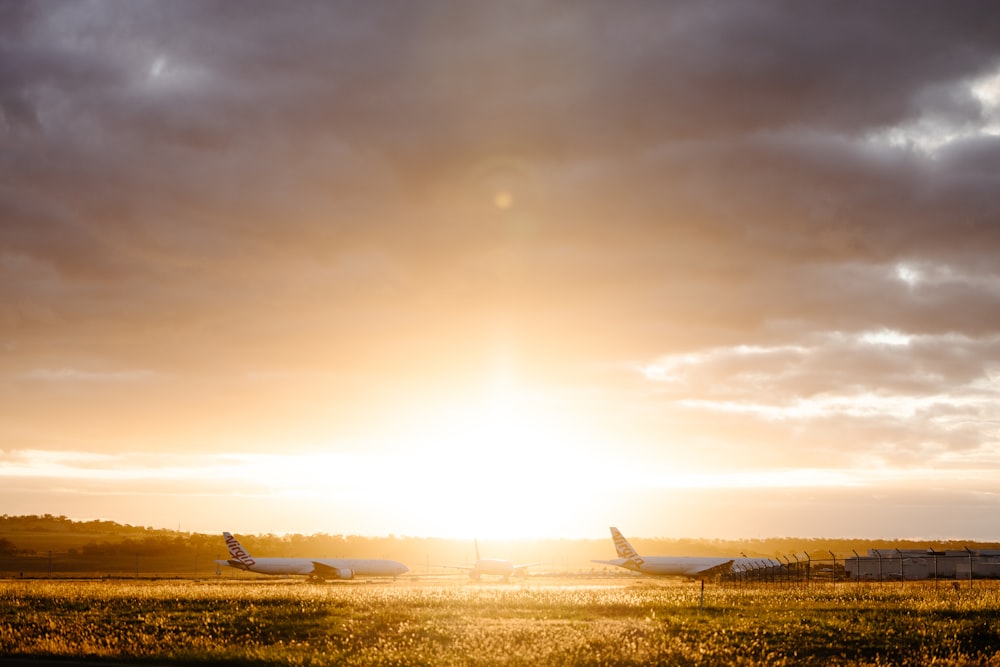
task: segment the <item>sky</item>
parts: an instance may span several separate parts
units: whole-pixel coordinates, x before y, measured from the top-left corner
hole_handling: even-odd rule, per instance
[[[991,1],[486,2],[1,1],[0,6],[0,513],[61,515],[183,530],[463,537],[604,537],[610,524],[634,536],[738,538],[779,536],[1000,539],[1000,7]]]

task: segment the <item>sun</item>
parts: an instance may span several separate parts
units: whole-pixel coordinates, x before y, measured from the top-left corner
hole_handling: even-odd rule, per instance
[[[494,393],[487,401],[456,400],[428,409],[422,429],[399,436],[399,460],[405,462],[406,475],[394,477],[391,487],[381,492],[412,513],[410,524],[420,523],[428,534],[443,536],[486,537],[507,539],[545,537],[571,520],[566,516],[582,505],[575,500],[588,497],[602,470],[589,456],[585,439],[571,427],[563,417],[548,410],[543,397],[514,389]]]
[[[513,206],[514,200],[512,194],[506,191],[498,191],[493,198],[493,202],[496,208],[502,211],[509,209]]]

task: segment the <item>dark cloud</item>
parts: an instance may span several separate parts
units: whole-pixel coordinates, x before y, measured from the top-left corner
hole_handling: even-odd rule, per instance
[[[782,443],[802,461],[822,462],[838,449],[858,456],[872,450],[902,463],[933,452],[987,448],[995,429],[973,426],[995,419],[986,405],[996,390],[1000,238],[1000,152],[994,129],[984,129],[1000,102],[976,96],[969,84],[1000,67],[1000,7],[988,2],[396,3],[0,2],[0,327],[2,394],[12,397],[30,378],[150,372],[149,381],[127,390],[138,414],[154,416],[164,400],[180,414],[244,372],[318,372],[299,388],[361,406],[360,396],[413,397],[427,378],[453,389],[488,366],[497,338],[505,340],[534,379],[573,403],[579,390],[635,404],[652,430],[665,435],[675,425],[710,449],[740,451],[741,434]],[[620,371],[687,354],[697,359],[674,385]],[[72,410],[96,442],[100,418],[126,391],[119,386],[93,398],[97,417]],[[880,403],[862,414],[844,407],[867,393],[916,406],[910,418]],[[827,413],[777,419],[762,408],[781,410],[807,399],[824,399]],[[16,437],[25,438],[49,391],[33,384]],[[915,336],[907,346],[871,346],[858,337],[883,330]],[[185,396],[165,378],[196,378]],[[921,143],[931,129],[951,138]],[[226,427],[199,412],[216,434]],[[244,394],[257,400],[267,392],[256,386]],[[626,421],[626,406],[607,419]],[[764,351],[738,355],[739,345]]]

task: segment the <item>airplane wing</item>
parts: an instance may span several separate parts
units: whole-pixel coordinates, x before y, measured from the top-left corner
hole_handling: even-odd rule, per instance
[[[514,571],[518,570],[541,564],[540,562],[531,562],[533,563],[518,564],[513,566]]]
[[[729,561],[704,569],[693,571],[688,573],[688,576],[699,579],[710,578],[715,576],[729,573],[734,562],[734,560],[729,560]]]
[[[459,569],[468,570],[472,570],[476,569],[476,565],[469,563],[463,563],[459,564],[442,564],[438,567],[445,567]]]

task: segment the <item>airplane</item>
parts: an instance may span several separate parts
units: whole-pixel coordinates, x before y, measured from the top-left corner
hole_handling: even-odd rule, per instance
[[[592,562],[620,567],[643,574],[661,576],[677,576],[703,580],[720,575],[732,573],[734,566],[753,568],[760,568],[761,559],[743,558],[707,557],[670,557],[640,556],[615,526],[610,529],[618,558],[613,560],[593,560]],[[777,565],[768,559],[766,566]]]
[[[512,576],[523,576],[527,568],[539,563],[528,563],[515,565],[508,560],[491,558],[482,559],[479,554],[478,541],[474,540],[476,559],[475,563],[450,564],[443,566],[467,570],[471,579],[477,580],[483,575],[492,575],[501,576],[505,582]]]
[[[231,557],[227,560],[215,560],[217,564],[257,573],[272,575],[287,575],[291,574],[306,575],[312,579],[352,579],[356,576],[400,576],[409,570],[406,566],[396,561],[388,560],[358,559],[265,558],[253,558],[230,532],[222,532]]]

